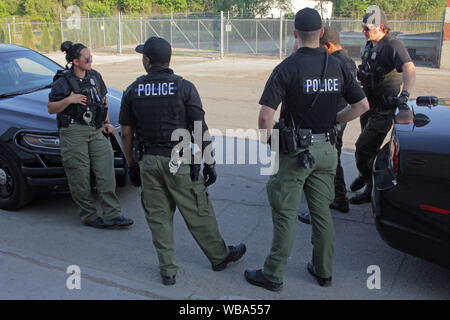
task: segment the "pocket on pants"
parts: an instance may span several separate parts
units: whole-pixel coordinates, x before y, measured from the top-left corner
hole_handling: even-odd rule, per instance
[[[208,216],[210,213],[210,207],[209,196],[207,188],[202,184],[201,184],[194,186],[193,190],[197,207],[198,208],[198,212],[200,216]]]

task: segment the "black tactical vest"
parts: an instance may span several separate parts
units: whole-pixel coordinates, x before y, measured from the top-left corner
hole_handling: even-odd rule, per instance
[[[375,48],[370,40],[367,43],[362,58],[362,64],[358,72],[358,79],[360,80],[364,90],[369,99],[372,97],[374,98],[382,96],[396,96],[398,93],[402,84],[402,75],[395,70],[386,70],[385,66],[382,65],[381,60],[383,54],[386,54],[385,46],[387,46],[390,38],[385,39],[387,40],[380,42]]]
[[[148,147],[170,147],[178,143],[171,141],[171,137],[174,130],[181,128],[186,129],[186,115],[185,106],[183,100],[183,92],[182,87],[183,81],[182,77],[173,74],[165,73],[151,73],[137,79],[132,88],[132,110],[136,123],[136,130],[138,141]]]
[[[57,115],[58,123],[63,123],[68,121],[61,119],[74,119],[77,123],[84,124],[83,115],[88,109],[92,114],[92,120],[96,127],[101,127],[102,124],[106,116],[106,108],[102,103],[103,97],[100,96],[100,87],[93,71],[90,70],[86,71],[86,76],[81,79],[75,76],[72,69],[68,70],[64,70],[55,76],[54,80],[61,76],[65,78],[74,93],[86,95],[87,99],[86,106],[79,104],[71,104],[64,110]]]

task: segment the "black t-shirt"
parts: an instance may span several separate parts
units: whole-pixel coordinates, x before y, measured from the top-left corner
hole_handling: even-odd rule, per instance
[[[342,95],[348,103],[353,104],[363,99],[365,95],[348,68],[343,68],[337,59],[329,54],[322,48],[312,48],[302,47],[282,62],[275,68],[267,82],[259,104],[267,106],[276,110],[281,102],[283,102],[282,117],[286,119],[285,123],[289,126],[291,122],[290,113],[296,127],[313,129],[313,132],[325,132],[335,123],[339,99]],[[326,53],[328,57],[328,65],[324,85],[321,81]],[[320,88],[320,93],[314,106],[310,110],[309,108]]]
[[[52,102],[59,101],[69,96],[73,90],[65,77],[63,75],[54,82],[53,82],[51,90],[49,94],[49,101]],[[100,90],[99,94],[101,100],[107,93],[107,89],[105,84],[100,73],[92,69],[90,71],[93,76],[96,80],[96,84]]]
[[[357,70],[355,61],[351,58],[348,55],[347,51],[343,49],[342,49],[332,53],[332,56],[338,59],[341,64],[343,68],[347,68],[356,80],[356,76]],[[347,103],[343,97],[339,99],[338,106],[338,111],[340,111],[347,106]]]
[[[383,39],[379,42],[377,46],[373,47],[372,41],[369,41],[368,44],[370,48],[370,52],[368,62],[372,69],[378,65],[382,66],[385,74],[390,73],[395,68],[397,72],[403,72],[402,67],[404,63],[411,62],[412,60],[406,48],[401,41],[395,38],[395,36],[389,33],[383,37]]]

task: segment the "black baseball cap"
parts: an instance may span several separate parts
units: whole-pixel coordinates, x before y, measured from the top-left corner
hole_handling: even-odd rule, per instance
[[[296,13],[295,20],[295,29],[299,30],[300,31],[313,31],[318,30],[322,28],[322,20],[320,14],[315,10],[311,8],[305,8],[300,10]]]
[[[379,24],[377,24],[376,10],[369,13],[366,13],[363,18],[363,23],[369,24],[373,24],[378,26],[382,24],[386,27],[388,27],[387,22],[386,16],[383,10],[380,9],[379,13]]]
[[[162,38],[153,36],[147,39],[147,41],[143,44],[138,45],[135,49],[136,52],[143,54],[149,58],[150,58],[151,63],[166,63],[170,62],[172,51],[171,46],[169,42]]]
[[[325,27],[324,29],[324,33],[322,37],[321,39],[320,37],[320,42],[321,44],[332,43],[335,45],[340,44],[340,37],[339,33],[335,28],[331,27]]]

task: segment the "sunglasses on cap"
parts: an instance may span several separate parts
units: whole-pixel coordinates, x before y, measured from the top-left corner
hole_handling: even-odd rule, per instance
[[[377,27],[375,26],[368,26],[364,24],[362,24],[362,27],[363,31],[368,32],[368,31],[373,29]]]

